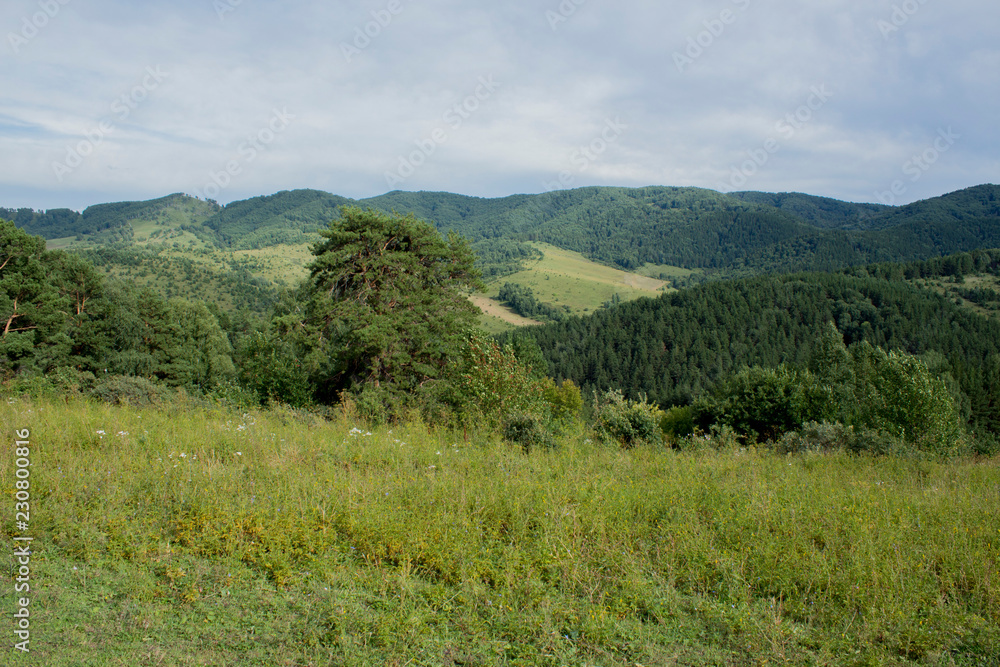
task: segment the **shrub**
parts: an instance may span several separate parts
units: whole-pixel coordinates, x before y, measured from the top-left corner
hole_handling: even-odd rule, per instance
[[[624,448],[630,448],[639,444],[663,442],[660,427],[663,412],[657,406],[648,403],[644,397],[638,401],[624,398],[620,390],[609,390],[602,396],[595,396],[593,417],[595,433],[600,440],[607,443],[613,442]]]
[[[535,414],[527,413],[516,413],[507,416],[503,422],[501,430],[504,440],[521,446],[525,453],[537,448],[552,449],[555,445],[555,441],[544,420]]]
[[[661,429],[667,435],[677,438],[681,438],[692,435],[695,429],[694,410],[692,406],[674,406],[665,411],[661,420]]]
[[[699,404],[699,411],[716,422],[730,426],[739,434],[761,442],[777,438],[811,420],[820,421],[828,417],[833,408],[830,389],[822,385],[812,373],[782,364],[776,368],[752,367],[745,368],[719,385],[710,397]]]
[[[548,409],[544,395],[544,382],[534,375],[532,369],[518,359],[511,345],[501,347],[493,340],[477,332],[470,336],[463,350],[462,359],[451,376],[452,393],[451,402],[464,419],[479,421],[491,428],[499,428],[509,416],[521,414],[547,415]]]
[[[114,375],[101,379],[90,392],[91,396],[105,402],[118,405],[145,406],[159,404],[166,399],[167,391],[153,382],[142,377]]]
[[[557,386],[553,380],[547,379],[544,390],[544,395],[554,420],[564,423],[572,422],[579,417],[583,404],[583,398],[580,390],[571,380],[567,379]]]
[[[905,353],[887,352],[865,343],[853,348],[855,385],[857,398],[855,424],[887,434],[906,442],[909,447],[939,456],[948,456],[958,453],[965,445],[965,435],[955,401],[943,380],[933,376],[921,360]]]
[[[856,453],[865,452],[875,454],[891,454],[901,451],[901,443],[891,435],[864,428],[857,428],[839,423],[819,422],[807,422],[799,430],[786,433],[774,446],[779,453],[823,452],[843,450]]]
[[[243,339],[238,347],[236,356],[239,366],[239,379],[242,385],[257,395],[261,404],[273,399],[296,407],[308,406],[312,400],[312,390],[307,372],[300,360],[296,357],[292,345],[274,335],[260,332],[254,332]]]

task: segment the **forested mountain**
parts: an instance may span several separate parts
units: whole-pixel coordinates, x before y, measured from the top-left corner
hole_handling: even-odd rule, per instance
[[[230,203],[205,222],[205,227],[214,233],[217,244],[221,247],[236,249],[250,249],[283,244],[293,244],[317,240],[316,232],[327,225],[337,214],[339,207],[354,202],[345,198],[314,190],[294,190]]]
[[[144,202],[93,205],[75,218],[70,211],[9,211],[5,214],[27,231],[51,238],[121,230],[119,234],[91,240],[128,242],[128,226],[136,219],[152,219],[187,205],[187,219],[177,225],[221,249],[251,249],[316,240],[316,232],[327,225],[342,205],[355,203],[387,212],[410,213],[434,223],[442,231],[455,231],[469,238],[485,263],[511,261],[534,254],[522,245],[525,241],[543,241],[628,270],[647,264],[672,265],[727,276],[798,270],[834,270],[847,266],[893,261],[909,261],[1000,245],[1000,187],[983,185],[901,207],[849,203],[796,193],[773,194],[750,192],[727,194],[696,188],[651,187],[643,188],[594,187],[491,199],[432,192],[394,192],[357,202],[317,190],[296,190],[235,202],[221,208],[180,195]],[[500,275],[503,269],[492,269],[488,273]]]
[[[799,193],[768,193],[751,191],[730,193],[735,197],[746,202],[773,206],[797,217],[808,224],[824,229],[842,229],[847,230],[870,229],[878,225],[883,218],[881,214],[891,209],[891,207],[879,204],[851,203],[824,197],[820,197]]]
[[[1000,274],[1000,251],[993,250],[908,265],[889,265],[850,269],[842,273],[803,273],[716,282],[650,299],[642,299],[558,323],[521,330],[508,337],[530,337],[537,342],[548,365],[548,371],[556,380],[570,379],[589,390],[621,389],[632,397],[646,393],[652,401],[667,405],[687,403],[745,365],[775,366],[784,363],[806,366],[819,333],[832,321],[849,344],[862,341],[924,357],[934,372],[950,375],[972,403],[967,405],[972,422],[1000,429],[1000,322],[961,307],[940,293],[914,285],[905,278],[972,273]]]
[[[46,211],[35,211],[25,208],[15,210],[0,208],[0,219],[10,220],[27,233],[49,239],[91,235],[89,240],[99,242],[115,241],[131,237],[128,233],[122,234],[135,220],[152,221],[173,215],[179,224],[198,225],[218,211],[218,205],[198,200],[179,193],[160,198],[146,201],[109,203],[90,206],[81,213],[67,209],[53,209]],[[98,237],[100,232],[115,232],[113,239]]]

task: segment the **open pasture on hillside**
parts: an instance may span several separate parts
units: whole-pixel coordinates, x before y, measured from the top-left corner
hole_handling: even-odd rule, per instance
[[[237,412],[179,400],[157,408],[115,407],[76,400],[11,398],[0,404],[0,423],[9,445],[0,450],[4,537],[14,538],[15,429],[30,429],[31,649],[37,665],[764,665],[995,665],[1000,651],[1000,474],[996,460],[939,462],[832,454],[783,456],[751,448],[713,448],[711,440],[690,441],[683,451],[646,447],[626,451],[596,444],[581,427],[565,435],[554,450],[524,452],[487,434],[455,433],[417,422],[371,429],[346,412],[330,421],[288,410]]]
[[[567,314],[582,315],[600,308],[602,304],[614,300],[627,301],[646,296],[655,296],[668,286],[664,281],[637,273],[630,273],[588,260],[579,253],[538,242],[529,244],[543,252],[543,258],[524,262],[524,269],[513,274],[497,279],[488,286],[486,297],[494,299],[504,283],[512,283],[529,287],[539,301],[564,310]],[[484,309],[483,327],[493,332],[533,323],[525,318],[520,318],[501,305],[496,306],[507,312],[497,313],[496,308]],[[657,267],[659,272],[671,267]],[[679,277],[685,270],[677,269]]]

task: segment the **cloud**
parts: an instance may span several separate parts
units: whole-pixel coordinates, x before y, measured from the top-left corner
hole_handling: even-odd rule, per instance
[[[963,137],[907,190],[905,201],[997,179],[1000,50],[995,47],[1000,15],[983,1],[889,0],[861,5],[843,0],[797,3],[790,0],[714,0],[697,4],[640,0],[619,5],[596,0],[518,0],[503,4],[463,0],[368,0],[354,5],[297,0],[188,0],[169,4],[95,0],[49,0],[59,8],[33,31],[25,28],[42,9],[39,0],[10,0],[0,16],[0,87],[0,206],[82,207],[103,201],[201,191],[235,159],[239,168],[218,191],[221,202],[298,187],[315,187],[358,198],[390,190],[387,173],[399,172],[401,158],[414,169],[395,186],[489,196],[542,191],[566,171],[573,185],[684,185],[719,188],[772,138],[782,145],[746,178],[746,189],[793,190],[868,202],[902,175],[905,162],[927,147],[941,128],[951,127]],[[815,86],[826,86],[833,95],[790,135],[778,124],[806,104]],[[294,117],[249,159],[252,138],[265,131],[276,109]],[[57,169],[88,141],[95,144],[68,174]],[[601,147],[603,126],[617,118],[628,127]],[[150,68],[167,73],[155,87],[142,89]],[[489,95],[475,98],[483,76],[499,83]],[[96,141],[102,122],[112,128]]]

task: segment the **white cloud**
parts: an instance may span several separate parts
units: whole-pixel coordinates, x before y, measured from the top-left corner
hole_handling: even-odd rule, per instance
[[[804,104],[814,86],[827,85],[835,94],[748,180],[746,188],[807,192],[868,201],[940,127],[953,125],[964,137],[907,192],[907,200],[997,179],[1000,52],[994,47],[1000,16],[986,1],[926,2],[903,20],[893,14],[894,2],[714,0],[697,4],[643,0],[618,5],[588,0],[553,24],[545,12],[558,11],[559,2],[399,1],[399,11],[389,14],[390,0],[368,0],[359,4],[242,0],[220,18],[211,0],[140,4],[111,0],[70,0],[14,53],[10,39],[38,9],[37,1],[12,0],[0,17],[3,57],[0,61],[0,206],[79,207],[112,199],[143,198],[202,188],[268,120],[275,109],[287,109],[295,119],[220,191],[220,202],[294,187],[315,187],[358,198],[389,190],[384,176],[439,128],[448,136],[399,187],[493,195],[539,191],[561,171],[572,171],[573,184],[719,186],[733,166],[775,134],[775,123]],[[58,179],[52,166],[109,118],[115,127],[72,172]],[[571,156],[597,138],[603,123],[619,116],[629,127],[581,170]],[[110,105],[141,83],[148,67],[161,67],[169,76],[120,119]],[[447,111],[475,93],[480,77],[491,77],[501,84],[454,128],[444,118]],[[691,64],[679,72],[673,54],[685,52],[691,38],[702,47]],[[359,49],[347,59],[343,44]]]

